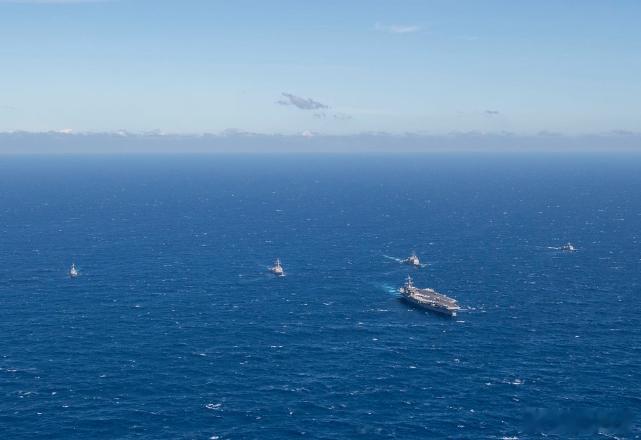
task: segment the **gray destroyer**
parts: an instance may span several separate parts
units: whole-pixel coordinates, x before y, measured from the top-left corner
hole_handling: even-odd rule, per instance
[[[455,316],[460,309],[456,300],[439,293],[430,288],[423,289],[415,287],[410,276],[408,276],[404,285],[399,290],[402,299],[411,304],[420,308],[449,316]]]

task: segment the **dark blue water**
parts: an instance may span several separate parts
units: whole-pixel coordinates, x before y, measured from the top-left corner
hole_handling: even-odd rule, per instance
[[[0,158],[0,429],[3,438],[200,438],[206,439],[471,438],[640,438],[641,427],[641,156],[574,155],[430,155],[422,156],[269,156]],[[419,286],[430,286],[457,298],[465,310],[452,320],[409,308],[393,293],[410,271]],[[412,271],[395,261],[414,250],[430,267]],[[265,271],[277,256],[282,260],[288,276],[277,280]],[[72,281],[65,274],[73,259],[83,275]],[[579,251],[567,254],[556,248],[570,240]]]

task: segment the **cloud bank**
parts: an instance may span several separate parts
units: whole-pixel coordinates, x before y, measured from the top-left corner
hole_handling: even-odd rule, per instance
[[[462,132],[440,135],[409,133],[402,134],[380,133],[363,133],[347,135],[323,135],[306,130],[296,135],[276,134],[264,134],[230,130],[217,134],[164,134],[159,132],[143,133],[130,133],[125,131],[105,133],[81,133],[66,130],[45,132],[0,132],[0,154],[123,154],[162,153],[401,153],[487,151],[634,151],[641,153],[641,132],[612,132],[571,136],[545,132],[532,135],[523,135],[505,132],[497,133]]]

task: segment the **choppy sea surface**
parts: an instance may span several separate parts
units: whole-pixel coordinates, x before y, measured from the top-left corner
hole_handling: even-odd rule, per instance
[[[135,438],[174,439],[384,439],[498,439],[639,438],[641,434],[641,155],[436,154],[387,156],[308,156],[0,157],[0,430],[2,439],[88,439]],[[400,303],[396,290],[409,272],[418,286],[431,287],[458,299],[464,310],[450,320]],[[426,266],[416,270],[398,263],[415,250]],[[287,276],[277,280],[266,271],[277,257],[282,260]],[[82,275],[71,280],[66,273],[74,260]],[[565,253],[559,247],[570,240],[578,251]]]

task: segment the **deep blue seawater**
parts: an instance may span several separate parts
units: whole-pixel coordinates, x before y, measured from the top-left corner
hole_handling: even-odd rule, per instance
[[[363,439],[640,438],[641,430],[641,155],[436,154],[395,156],[318,156],[0,157],[0,431],[3,439],[109,439],[113,438],[194,439]],[[452,320],[410,308],[393,292],[410,272],[419,286],[429,286],[457,298],[465,310]],[[414,250],[430,267],[414,270],[397,262]],[[282,260],[288,276],[278,280],[265,271],[277,256]],[[73,259],[83,275],[73,281],[65,275]],[[579,251],[566,254],[557,248],[570,240]]]

